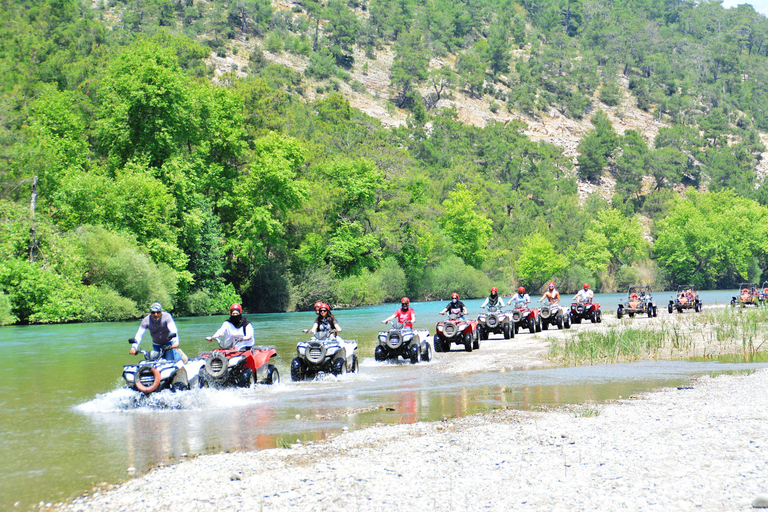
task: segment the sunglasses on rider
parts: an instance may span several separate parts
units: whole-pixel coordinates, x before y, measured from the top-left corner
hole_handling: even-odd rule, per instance
[[[320,309],[320,313],[326,313],[329,311],[326,309]]]

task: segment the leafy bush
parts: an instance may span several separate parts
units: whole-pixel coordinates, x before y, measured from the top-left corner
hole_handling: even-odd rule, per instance
[[[323,48],[320,52],[315,52],[310,56],[308,65],[305,71],[306,76],[322,79],[328,78],[335,74],[336,66],[335,58],[327,48]]]
[[[86,288],[83,300],[85,306],[81,320],[88,322],[103,321],[121,321],[140,317],[141,313],[137,307],[136,303],[130,299],[122,296],[114,290],[105,286],[90,286]]]
[[[318,301],[327,302],[333,302],[335,297],[333,276],[334,271],[331,265],[325,265],[312,268],[293,278],[290,290],[290,303],[293,309],[300,311],[305,311],[312,310],[314,303]]]
[[[490,279],[481,271],[466,264],[457,256],[450,256],[442,261],[436,266],[427,270],[425,277],[418,291],[418,295],[435,300],[447,299],[454,292],[458,292],[462,298],[474,298],[484,296],[491,287]]]
[[[78,230],[75,235],[80,243],[80,251],[85,261],[86,268],[85,283],[111,287],[122,296],[132,299],[141,309],[153,302],[161,302],[166,310],[173,310],[173,296],[176,291],[176,273],[165,264],[157,265],[145,254],[140,249],[131,235],[114,233],[103,228],[86,226]]]
[[[385,293],[381,286],[380,280],[373,274],[366,270],[359,275],[355,275],[349,276],[338,281],[336,285],[336,303],[346,306],[356,306],[381,303],[385,297]]]
[[[9,325],[17,322],[18,318],[12,313],[12,305],[9,296],[5,293],[0,292],[0,325]]]
[[[407,281],[404,270],[398,265],[397,261],[393,256],[385,259],[380,268],[372,276],[383,293],[382,301],[391,302],[399,301],[402,296],[406,295]]]

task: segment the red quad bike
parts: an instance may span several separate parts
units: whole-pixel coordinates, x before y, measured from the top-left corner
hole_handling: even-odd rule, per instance
[[[514,324],[514,332],[518,333],[520,329],[529,328],[531,335],[537,332],[541,332],[542,328],[540,314],[540,309],[536,308],[530,308],[528,303],[520,301],[510,301],[513,308],[509,313],[510,318]]]
[[[277,368],[268,361],[277,354],[274,346],[255,346],[250,349],[244,350],[221,348],[199,354],[205,361],[205,368],[201,370],[199,380],[199,387],[251,387],[255,384],[279,384],[280,378]]]
[[[477,330],[477,321],[473,320],[466,320],[455,314],[449,314],[449,321],[441,321],[436,324],[436,332],[433,338],[433,343],[435,352],[448,352],[452,343],[459,345],[463,344],[467,352],[480,348],[480,342]]]
[[[600,308],[600,304],[592,302],[591,303],[579,302],[575,302],[571,304],[570,315],[572,325],[573,324],[580,324],[584,320],[589,320],[593,323],[602,323],[602,314]]]

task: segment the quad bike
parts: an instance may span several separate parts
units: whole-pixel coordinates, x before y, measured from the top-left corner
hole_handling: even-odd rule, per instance
[[[436,332],[433,338],[434,351],[439,352],[446,352],[450,350],[451,342],[460,345],[464,345],[466,351],[469,352],[480,348],[480,341],[477,329],[477,321],[473,320],[465,320],[459,315],[450,313],[448,321],[441,321],[436,324]]]
[[[570,316],[558,303],[548,303],[540,308],[539,312],[540,322],[542,330],[547,330],[550,325],[555,326],[559,329],[570,329],[571,325]]]
[[[400,356],[414,364],[420,361],[429,362],[432,358],[432,348],[427,339],[429,335],[428,330],[415,330],[409,327],[403,327],[403,324],[393,321],[392,328],[387,331],[380,331],[378,335],[379,344],[375,349],[375,361],[395,360]]]
[[[479,314],[477,318],[477,325],[478,335],[481,340],[488,340],[490,333],[502,334],[505,339],[513,338],[515,333],[507,313],[495,306],[489,306],[487,312]]]
[[[630,286],[628,289],[626,299],[618,305],[617,312],[617,318],[620,319],[625,315],[632,318],[636,315],[646,314],[649,318],[657,316],[657,306],[652,297],[652,292],[650,286]]]
[[[571,304],[570,312],[571,324],[580,324],[584,320],[589,320],[593,323],[602,323],[602,314],[600,308],[600,304],[592,302],[586,302],[578,301]]]
[[[703,306],[699,298],[698,292],[694,285],[679,285],[675,296],[669,301],[668,308],[668,313],[672,314],[675,310],[680,313],[687,309],[692,309],[696,312],[700,312],[702,310]]]
[[[758,290],[756,283],[741,283],[739,286],[739,295],[732,297],[731,306],[739,306],[743,307],[750,306],[760,306],[760,293]]]
[[[197,385],[200,371],[206,362],[198,358],[191,359],[186,362],[182,360],[168,360],[163,357],[171,349],[171,341],[177,335],[173,333],[168,337],[168,342],[160,351],[150,350],[152,351],[141,350],[140,353],[144,356],[144,360],[134,365],[125,365],[122,376],[129,388],[147,395],[167,389],[174,391],[187,390]],[[129,339],[130,344],[136,343],[134,339]]]
[[[240,350],[229,347],[225,348],[217,338],[220,347],[210,352],[201,353],[200,357],[205,360],[205,367],[200,371],[199,387],[251,387],[255,384],[277,384],[280,380],[279,372],[275,366],[269,363],[270,359],[277,354],[274,346],[257,346],[244,350]]]
[[[330,373],[337,376],[348,372],[355,373],[359,371],[359,365],[356,353],[358,346],[356,340],[342,340],[336,337],[336,331],[317,331],[309,341],[297,343],[297,355],[291,363],[291,380],[298,381],[314,378],[319,372]]]
[[[508,313],[514,325],[513,331],[516,334],[522,329],[528,328],[531,334],[542,331],[540,312],[540,308],[530,308],[527,302],[515,301],[509,305],[513,305],[513,309]]]

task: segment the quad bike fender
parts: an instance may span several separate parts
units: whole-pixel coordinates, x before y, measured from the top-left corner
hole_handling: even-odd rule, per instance
[[[258,369],[263,366],[267,365],[270,359],[277,354],[276,350],[274,346],[270,346],[266,347],[252,347],[251,352],[254,368],[252,369]]]

